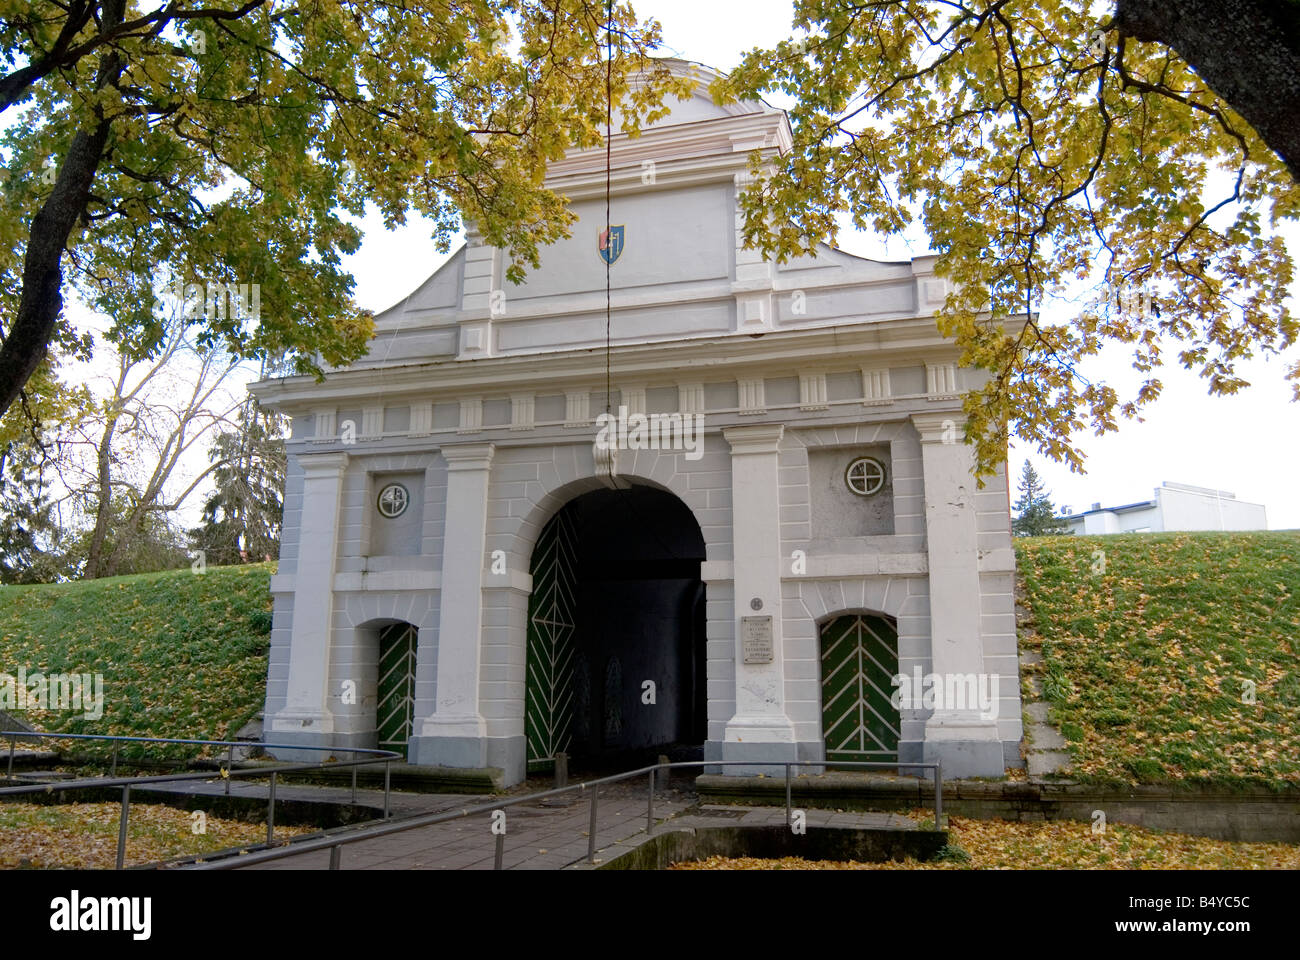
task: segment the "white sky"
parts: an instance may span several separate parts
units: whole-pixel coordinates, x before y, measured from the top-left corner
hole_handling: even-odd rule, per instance
[[[1076,438],[1087,456],[1085,477],[1013,444],[1010,456],[1010,475],[1016,480],[1028,452],[1057,504],[1085,510],[1094,501],[1110,506],[1149,498],[1153,488],[1166,480],[1222,489],[1235,493],[1239,499],[1266,504],[1270,529],[1300,528],[1300,499],[1296,495],[1300,464],[1300,404],[1290,402],[1290,389],[1282,379],[1286,364],[1277,360],[1245,363],[1240,372],[1253,386],[1232,397],[1210,397],[1195,373],[1168,366],[1159,374],[1165,386],[1162,397],[1145,412],[1146,422],[1122,421],[1118,431],[1099,438],[1087,434]],[[789,34],[791,3],[776,0],[634,0],[640,16],[656,18],[663,26],[664,52],[727,71],[747,49],[773,44]],[[415,288],[445,258],[435,253],[427,225],[415,220],[397,231],[386,232],[376,215],[365,220],[365,241],[358,253],[344,261],[356,278],[358,303],[373,309],[384,309]],[[926,252],[923,238],[895,238],[887,243],[880,238],[850,231],[841,231],[838,245],[855,254],[883,259],[906,259]],[[1133,374],[1123,356],[1098,361],[1097,369],[1121,380]],[[1293,254],[1300,249],[1300,231],[1292,230],[1287,234]]]

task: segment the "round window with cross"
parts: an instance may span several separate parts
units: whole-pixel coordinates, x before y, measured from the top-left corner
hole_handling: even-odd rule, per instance
[[[847,467],[845,476],[846,484],[853,493],[862,496],[870,496],[879,492],[884,485],[886,477],[885,465],[875,457],[860,457],[853,460]]]
[[[409,493],[403,485],[398,483],[389,483],[380,490],[377,499],[377,509],[382,516],[389,519],[397,518],[405,512],[409,504]]]

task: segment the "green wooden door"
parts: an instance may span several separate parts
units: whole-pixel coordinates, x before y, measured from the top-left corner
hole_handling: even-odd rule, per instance
[[[566,510],[561,510],[545,526],[534,548],[531,569],[533,588],[530,598],[527,628],[525,729],[530,770],[544,769],[558,752],[567,750],[571,741],[574,710],[574,664],[576,641],[575,546],[571,518]]]
[[[899,712],[890,704],[894,688],[890,681],[898,672],[897,632],[889,622],[877,616],[846,615],[829,622],[821,629],[822,713],[827,761],[888,761],[897,759],[900,730]]]
[[[399,623],[381,629],[379,640],[379,666],[377,708],[378,747],[382,749],[393,750],[406,754],[412,729],[414,706],[414,681],[418,630],[413,624]]]

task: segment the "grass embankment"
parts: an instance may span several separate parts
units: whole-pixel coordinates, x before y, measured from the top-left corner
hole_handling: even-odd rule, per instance
[[[1300,785],[1300,531],[1279,532],[1162,534],[1033,538],[1016,541],[1019,571],[1033,621],[1029,637],[1022,629],[1021,647],[1041,642],[1044,658],[1042,680],[1050,717],[1068,742],[1074,778],[1101,781]]]
[[[16,676],[19,670],[103,675],[103,718],[87,720],[80,711],[14,710],[14,715],[40,730],[70,733],[226,739],[257,713],[264,701],[271,619],[268,586],[274,563],[208,569],[200,574],[187,570],[60,584],[0,588],[0,673]],[[103,755],[108,748],[77,744],[74,752]],[[139,746],[121,751],[124,757],[144,755]],[[169,755],[195,755],[193,748],[176,748]],[[148,757],[165,755],[158,747],[149,747]]]

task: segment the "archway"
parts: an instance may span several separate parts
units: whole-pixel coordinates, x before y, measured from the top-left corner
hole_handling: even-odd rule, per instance
[[[566,752],[576,765],[601,768],[629,765],[665,752],[676,759],[701,757],[706,734],[705,589],[699,574],[705,551],[702,533],[690,510],[674,495],[642,484],[622,489],[602,489],[583,494],[563,506],[544,527],[534,547],[530,568],[534,580],[528,608],[525,725],[530,770],[547,769],[558,752]]]
[[[867,614],[845,614],[824,622],[820,629],[822,724],[826,758],[830,767],[837,761],[868,761],[885,762],[897,760],[901,726],[899,709],[893,702],[896,686],[892,681],[899,671],[897,627],[892,618]]]

